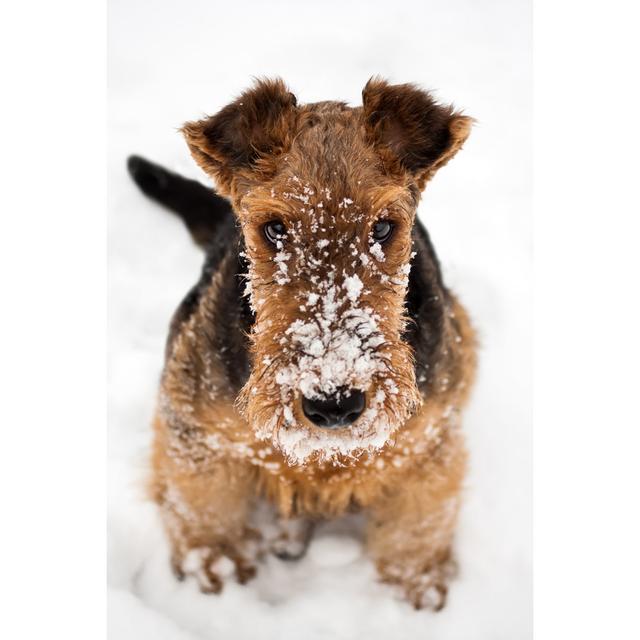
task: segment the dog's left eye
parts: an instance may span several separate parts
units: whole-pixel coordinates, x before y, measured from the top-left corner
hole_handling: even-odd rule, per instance
[[[373,240],[377,242],[382,243],[389,239],[392,234],[394,226],[389,220],[384,219],[380,220],[374,224],[371,232],[371,236]]]
[[[263,231],[266,238],[270,243],[276,245],[278,241],[285,235],[286,231],[286,227],[280,220],[274,220],[264,224]]]

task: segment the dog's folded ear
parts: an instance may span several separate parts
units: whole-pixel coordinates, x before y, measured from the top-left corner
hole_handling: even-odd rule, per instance
[[[230,195],[235,177],[249,178],[252,174],[269,172],[268,158],[277,156],[289,148],[294,133],[297,114],[296,99],[281,79],[268,80],[258,80],[253,87],[215,115],[198,121],[184,123],[182,130],[194,159],[216,182],[220,191],[225,195]]]
[[[410,84],[392,85],[379,78],[371,78],[363,90],[363,113],[365,126],[369,140],[375,146],[390,171],[407,172],[413,176],[419,188],[423,189],[428,180],[457,153],[469,135],[473,119],[454,111],[453,107],[440,105],[427,93]]]

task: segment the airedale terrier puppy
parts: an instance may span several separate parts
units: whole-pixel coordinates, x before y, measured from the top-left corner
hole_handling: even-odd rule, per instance
[[[383,580],[400,586],[414,607],[442,608],[453,563],[451,546],[461,495],[466,455],[458,419],[470,389],[475,367],[475,338],[465,310],[443,283],[437,257],[415,210],[427,181],[458,152],[468,135],[473,121],[412,85],[392,85],[374,78],[365,85],[360,108],[332,101],[301,105],[281,80],[262,80],[214,116],[185,124],[182,130],[194,159],[216,183],[218,193],[134,156],[129,161],[130,174],[147,194],[180,214],[207,255],[201,278],[179,307],[171,323],[154,427],[151,491],[160,508],[173,551],[172,565],[177,575],[195,574],[203,591],[218,593],[222,587],[221,567],[230,560],[240,583],[255,575],[257,558],[265,547],[253,517],[259,504],[271,504],[282,529],[270,548],[285,558],[304,554],[315,521],[359,510],[366,515],[365,545]]]

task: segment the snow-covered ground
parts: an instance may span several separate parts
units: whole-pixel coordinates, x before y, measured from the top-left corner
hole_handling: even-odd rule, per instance
[[[528,0],[379,2],[295,1],[242,2],[110,0],[109,135],[109,496],[108,500],[110,637],[114,639],[237,639],[396,638],[517,640],[531,637],[531,112],[530,9]],[[138,192],[125,173],[125,156],[134,151],[191,176],[200,175],[176,129],[183,121],[217,110],[251,82],[251,76],[281,75],[302,102],[341,98],[358,105],[362,86],[375,73],[397,82],[413,81],[462,108],[479,121],[464,150],[428,187],[420,210],[443,264],[446,280],[470,309],[482,340],[479,378],[464,422],[472,457],[457,544],[461,575],[452,583],[447,608],[438,614],[414,611],[387,587],[379,584],[355,536],[357,522],[338,522],[318,532],[305,559],[289,564],[270,557],[253,583],[243,587],[230,582],[220,597],[201,595],[193,582],[177,583],[169,571],[167,547],[153,506],[144,500],[144,482],[152,412],[169,318],[177,303],[197,278],[202,258],[178,220],[151,204]]]

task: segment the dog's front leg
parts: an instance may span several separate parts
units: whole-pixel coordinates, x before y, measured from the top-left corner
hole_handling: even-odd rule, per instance
[[[371,506],[367,530],[367,547],[376,564],[380,576],[383,581],[401,586],[408,600],[418,609],[426,607],[438,611],[445,605],[448,582],[455,572],[455,564],[450,550],[460,502],[460,495],[464,469],[464,452],[461,447],[448,461],[435,464],[427,472],[417,470],[404,476],[396,476],[398,483],[376,503]]]
[[[186,575],[195,575],[203,592],[218,593],[222,590],[224,576],[230,569],[235,571],[236,579],[242,584],[254,576],[259,534],[247,525],[254,494],[254,470],[237,459],[219,458],[200,470],[163,454],[154,458],[154,496],[159,505],[161,513],[172,546],[172,567],[177,577],[181,579]]]

